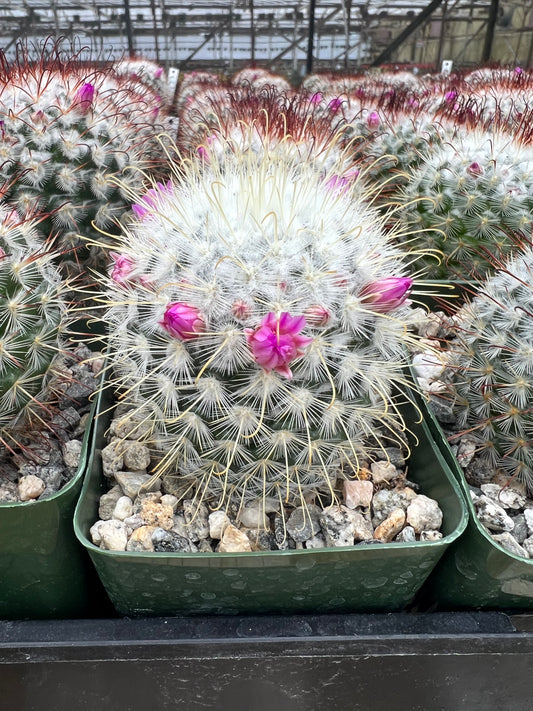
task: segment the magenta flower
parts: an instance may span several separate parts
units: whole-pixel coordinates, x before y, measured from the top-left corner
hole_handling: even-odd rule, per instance
[[[85,83],[78,89],[73,102],[73,107],[74,107],[83,113],[87,113],[90,109],[94,98],[95,88],[93,84],[89,83]]]
[[[135,263],[133,259],[127,255],[110,252],[110,255],[114,262],[113,268],[111,274],[111,278],[120,285],[125,285],[129,280],[131,274],[135,267]]]
[[[154,78],[156,79],[160,79],[163,73],[163,67],[159,67],[155,70],[154,74]]]
[[[343,101],[339,98],[334,98],[329,102],[328,107],[332,113],[337,112],[342,106]]]
[[[379,114],[375,111],[373,111],[368,115],[367,120],[367,124],[368,128],[373,129],[375,129],[379,127],[380,123],[380,119]]]
[[[198,308],[189,304],[182,302],[170,302],[167,306],[162,320],[158,322],[170,335],[181,340],[192,340],[205,331],[205,321]]]
[[[320,103],[322,100],[322,93],[318,92],[317,92],[311,96],[309,100],[310,103],[315,105]]]
[[[325,187],[330,191],[336,195],[343,193],[346,193],[349,188],[350,182],[348,179],[342,176],[335,174],[325,182]]]
[[[451,90],[447,92],[446,91],[444,98],[447,103],[451,103],[454,102],[458,95],[458,94],[456,90]]]
[[[139,219],[143,219],[155,209],[156,209],[161,198],[167,196],[171,196],[173,193],[173,188],[172,183],[170,180],[165,184],[157,182],[155,188],[150,188],[145,195],[140,198],[139,203],[132,204],[132,210]]]
[[[263,318],[259,327],[255,329],[245,329],[245,335],[255,361],[268,372],[273,370],[291,380],[292,374],[289,365],[293,360],[304,354],[304,348],[312,342],[312,338],[299,335],[305,326],[307,321],[303,315],[293,317],[287,312],[282,312],[279,317],[271,311]]]
[[[474,162],[468,166],[466,170],[468,173],[474,177],[477,177],[483,174],[483,170],[482,166],[478,163]]]
[[[401,305],[406,301],[413,284],[413,280],[408,277],[387,277],[365,285],[359,295],[362,303],[370,305],[372,310],[381,313],[386,313],[393,310]]]

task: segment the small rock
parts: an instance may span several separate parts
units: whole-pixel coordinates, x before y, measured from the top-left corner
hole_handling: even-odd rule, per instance
[[[395,509],[400,508],[406,510],[409,504],[417,495],[411,488],[407,487],[403,489],[393,489],[391,490],[383,489],[379,491],[373,496],[372,503],[372,524],[376,527],[392,513]]]
[[[216,510],[209,514],[208,520],[209,530],[209,537],[216,540],[220,540],[222,537],[225,529],[231,522],[225,511],[221,510]]]
[[[273,538],[271,532],[263,529],[252,529],[242,528],[241,530],[246,534],[251,544],[252,551],[272,550]]]
[[[39,477],[31,474],[26,476],[21,477],[18,483],[18,496],[21,501],[28,501],[37,499],[44,491],[46,487],[45,482]]]
[[[525,539],[522,544],[521,544],[524,549],[530,558],[533,558],[533,536],[532,536]]]
[[[267,518],[261,501],[257,501],[244,507],[239,511],[238,520],[244,527],[261,529],[265,530],[269,528],[269,522]]]
[[[62,450],[64,463],[66,467],[77,470],[80,462],[82,449],[82,442],[76,439],[72,439],[64,443]]]
[[[163,494],[160,500],[160,503],[167,506],[171,506],[174,512],[176,512],[178,504],[178,500],[175,496],[168,494]]]
[[[435,541],[443,539],[443,535],[440,531],[432,530],[421,531],[420,538],[421,541]]]
[[[516,541],[521,545],[523,545],[523,543],[528,537],[528,531],[526,522],[524,514],[519,514],[511,517],[515,526],[512,530],[512,534]]]
[[[528,533],[528,536],[533,536],[533,508],[525,508],[524,511],[524,515]]]
[[[155,528],[152,534],[151,538],[153,545],[153,549],[158,552],[191,552],[191,542],[186,538],[173,531],[165,530],[161,528]]]
[[[440,396],[437,394],[429,394],[428,406],[438,421],[443,424],[454,424],[456,421],[456,416],[454,412],[453,404],[449,402],[448,398],[445,396]]]
[[[123,470],[122,441],[117,439],[112,439],[108,445],[102,449],[101,454],[103,473],[105,477],[113,477],[118,472]]]
[[[354,544],[354,536],[356,512],[351,510],[344,506],[333,505],[324,509],[320,515],[320,523],[327,547],[339,547],[350,546]]]
[[[110,427],[110,434],[121,440],[125,439],[134,440],[138,440],[149,434],[152,426],[150,422],[145,420],[144,416],[138,412],[130,409],[114,419],[113,420]]]
[[[148,551],[154,551],[154,546],[152,542],[152,534],[155,529],[155,526],[147,525],[142,525],[133,531],[126,545],[126,550],[133,552]]]
[[[479,487],[483,484],[491,482],[494,475],[494,466],[489,462],[479,457],[475,457],[465,470],[465,477],[468,483],[473,486]]]
[[[390,481],[398,476],[400,472],[396,468],[391,462],[383,461],[378,461],[371,464],[372,479],[374,483],[378,483]]]
[[[412,362],[416,375],[427,380],[436,380],[443,374],[445,366],[438,354],[430,351],[425,351],[425,352],[414,355]]]
[[[13,503],[19,501],[18,494],[18,488],[16,483],[11,481],[2,481],[0,484],[0,502],[6,502]]]
[[[407,523],[413,527],[416,533],[420,533],[424,530],[439,530],[442,523],[442,511],[436,501],[424,495],[418,494],[411,502],[407,508]]]
[[[150,463],[151,458],[149,450],[147,446],[137,441],[126,440],[124,443],[123,452],[123,458],[124,468],[129,471],[139,471],[146,470]]]
[[[371,521],[364,515],[357,511],[354,511],[353,521],[354,527],[353,533],[355,542],[372,539],[374,536],[374,530]]]
[[[293,510],[286,523],[287,531],[295,542],[303,542],[314,536],[321,531],[320,517],[321,509],[317,506],[312,504],[308,504],[304,507],[298,507]]]
[[[496,534],[491,534],[492,539],[498,543],[508,551],[518,556],[525,558],[529,558],[529,556],[526,549],[520,545],[518,543],[510,533],[506,531],[502,533]]]
[[[286,527],[283,517],[278,515],[274,520],[274,534],[276,546],[278,550],[282,550],[295,549],[296,545],[288,533]]]
[[[124,523],[126,524],[127,528],[128,536],[131,536],[132,532],[141,526],[145,525],[143,520],[139,513],[134,513],[134,514],[124,519]]]
[[[491,531],[500,532],[507,532],[512,531],[514,527],[514,523],[501,506],[484,494],[475,502],[475,506],[479,521],[487,528]]]
[[[326,547],[324,536],[321,534],[317,534],[317,535],[309,539],[305,543],[305,549],[318,549]]]
[[[373,485],[371,481],[357,480],[345,480],[343,483],[343,491],[344,505],[351,509],[355,509],[359,507],[364,508],[369,508],[372,500],[373,492]]]
[[[122,521],[112,519],[107,521],[102,521],[98,529],[98,534],[100,537],[99,547],[103,549],[108,550],[125,551],[128,540],[126,524]]]
[[[198,503],[190,500],[183,500],[183,510],[184,518],[187,529],[187,537],[194,543],[209,537],[209,524],[208,519],[209,513],[206,505],[202,503]]]
[[[101,541],[100,528],[103,522],[102,520],[99,520],[93,524],[90,528],[89,533],[90,538],[94,545],[100,546]]]
[[[229,524],[225,530],[222,538],[217,548],[217,551],[223,553],[250,552],[252,550],[250,541],[245,533],[236,528],[233,524]]]
[[[122,488],[118,485],[115,485],[114,487],[100,497],[99,506],[99,516],[101,520],[108,520],[112,518],[117,501],[123,496]]]
[[[114,475],[115,479],[120,485],[123,491],[124,495],[129,496],[133,501],[140,493],[158,491],[161,485],[161,480],[154,478],[147,474],[118,471]]]
[[[139,513],[146,525],[157,527],[170,531],[174,525],[174,518],[172,506],[166,506],[160,503],[148,500],[144,500]]]
[[[113,511],[112,518],[123,521],[133,515],[133,502],[129,497],[125,496],[121,496],[116,502],[115,507]]]
[[[373,538],[386,542],[390,542],[399,534],[406,522],[406,514],[402,507],[393,511],[374,531]]]
[[[469,466],[476,453],[479,443],[474,439],[464,436],[461,439],[458,445],[456,453],[456,458],[460,466],[465,469]]]
[[[526,498],[521,493],[510,487],[503,488],[496,484],[491,483],[481,484],[481,491],[505,509],[522,510],[526,503]]]
[[[412,542],[416,541],[416,536],[415,531],[412,526],[405,526],[398,534],[395,540],[398,542]]]

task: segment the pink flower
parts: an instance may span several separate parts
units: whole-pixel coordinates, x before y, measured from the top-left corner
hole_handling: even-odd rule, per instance
[[[182,302],[170,302],[167,306],[162,320],[158,322],[170,335],[181,340],[192,340],[205,331],[205,321],[198,308],[189,304]]]
[[[336,195],[343,193],[346,193],[349,188],[350,181],[346,178],[342,176],[338,175],[334,175],[326,181],[325,186],[327,189]]]
[[[152,211],[156,209],[161,198],[165,196],[171,196],[173,193],[172,181],[168,180],[166,184],[158,182],[156,184],[156,188],[150,188],[145,195],[140,198],[139,203],[132,204],[132,210],[139,219],[144,219]]]
[[[368,115],[367,120],[367,124],[368,128],[373,129],[375,129],[379,127],[380,123],[380,119],[379,114],[375,111],[373,111]]]
[[[154,78],[156,79],[160,79],[163,73],[163,67],[159,67],[155,70],[154,74]]]
[[[250,304],[243,300],[239,299],[234,302],[232,306],[232,312],[235,318],[239,320],[244,320],[248,318],[251,314],[251,308]]]
[[[203,160],[207,162],[209,162],[209,154],[207,149],[204,145],[200,145],[197,149],[198,156]]]
[[[522,68],[517,66],[514,70],[515,75],[520,76],[523,72]]]
[[[319,92],[317,92],[311,96],[309,100],[310,103],[315,105],[320,103],[322,100],[322,94]]]
[[[314,326],[326,326],[330,322],[331,318],[331,312],[323,306],[317,304],[309,307],[305,310],[304,314],[307,324]]]
[[[393,310],[403,304],[406,300],[414,281],[408,277],[387,277],[368,284],[363,288],[359,295],[362,303],[370,305],[373,311],[380,313],[386,313]]]
[[[135,263],[133,259],[126,255],[110,252],[110,255],[114,262],[113,268],[111,274],[111,278],[120,285],[124,285],[129,281],[129,277],[135,267]]]
[[[449,90],[451,91],[446,92],[444,98],[447,103],[451,103],[454,102],[457,97],[458,94],[456,90]]]
[[[474,177],[477,177],[483,174],[483,170],[482,166],[478,163],[474,162],[468,166],[466,170],[468,173]]]
[[[299,335],[307,323],[303,315],[293,317],[287,312],[282,312],[279,317],[271,311],[263,318],[259,327],[255,329],[245,329],[245,335],[255,361],[268,372],[274,370],[289,379],[293,376],[288,364],[305,353],[304,348],[312,342],[312,338]]]
[[[83,113],[87,113],[90,109],[94,98],[95,88],[93,84],[89,83],[85,83],[78,89],[73,102],[73,107],[74,107]]]
[[[329,102],[328,107],[332,113],[337,112],[342,106],[343,101],[339,98],[334,98]]]

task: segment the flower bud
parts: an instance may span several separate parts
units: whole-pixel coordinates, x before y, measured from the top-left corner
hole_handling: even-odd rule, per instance
[[[368,284],[362,289],[359,296],[362,304],[371,306],[372,310],[379,313],[387,313],[402,305],[406,300],[413,284],[413,280],[408,277],[387,277]]]
[[[468,173],[474,177],[477,177],[483,174],[483,169],[479,163],[475,162],[473,162],[468,166],[466,170]]]
[[[374,129],[378,128],[381,122],[380,119],[379,115],[376,111],[372,111],[367,117],[367,120],[366,120],[368,128],[373,129]]]
[[[198,308],[189,304],[182,302],[172,302],[167,305],[163,318],[159,323],[170,335],[181,340],[192,340],[205,331],[205,321]]]
[[[306,320],[306,323],[312,326],[318,326],[322,327],[327,325],[331,320],[331,312],[323,306],[317,304],[309,307],[303,312]]]
[[[90,110],[94,98],[95,88],[93,84],[86,82],[78,89],[72,105],[81,112],[86,113]]]
[[[110,252],[110,255],[114,262],[113,268],[111,274],[111,279],[120,285],[125,285],[129,279],[129,277],[133,270],[135,265],[134,260],[130,257],[126,255]]]

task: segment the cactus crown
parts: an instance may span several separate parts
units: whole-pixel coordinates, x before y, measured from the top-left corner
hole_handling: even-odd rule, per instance
[[[398,439],[405,426],[394,402],[397,389],[403,389],[404,345],[410,341],[409,328],[415,317],[405,301],[412,283],[404,257],[382,230],[383,219],[352,192],[331,190],[320,163],[285,160],[274,152],[259,157],[247,150],[238,156],[234,151],[208,163],[193,158],[180,167],[180,182],[156,185],[137,202],[139,219],[123,233],[120,254],[113,253],[114,266],[108,279],[102,282],[101,300],[105,301],[114,383],[135,411],[136,422],[151,423],[150,443],[159,453],[158,472],[177,476],[201,498],[210,496],[217,503],[268,495],[301,501],[308,491],[331,487],[336,478],[356,475],[361,462],[372,458],[371,450],[383,446],[382,439]]]
[[[451,343],[449,362],[453,376],[453,394],[459,427],[466,429],[477,439],[481,456],[510,476],[516,476],[533,491],[533,414],[531,405],[533,393],[533,249],[529,247],[521,250],[505,268],[501,267],[482,287],[478,295],[458,312],[458,337]]]

